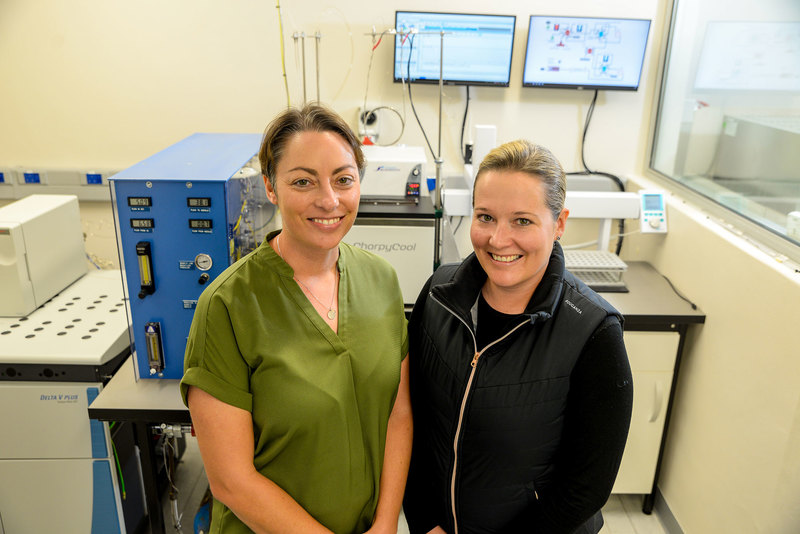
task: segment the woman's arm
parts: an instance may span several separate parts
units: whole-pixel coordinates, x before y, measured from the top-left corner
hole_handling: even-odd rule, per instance
[[[408,355],[401,364],[401,377],[395,402],[388,423],[384,460],[381,476],[377,509],[373,525],[367,532],[374,534],[387,532],[396,533],[410,460],[413,431],[413,426],[409,390]]]
[[[188,391],[188,404],[199,447],[211,490],[215,498],[224,504],[253,531],[259,533],[329,533],[331,532],[315,520],[290,496],[278,486],[256,471],[253,463],[254,441],[252,417],[249,412],[222,402],[201,389],[193,386]]]
[[[606,503],[616,478],[627,438],[631,417],[633,398],[632,374],[624,344],[621,325],[616,318],[607,318],[588,340],[571,376],[570,391],[565,417],[563,440],[556,465],[556,474],[552,488],[540,494],[541,520],[537,523],[548,532],[571,532],[597,512]]]
[[[544,490],[539,490],[537,502],[511,525],[512,530],[534,525],[545,533],[571,533],[601,509],[608,499],[619,468],[629,429],[633,398],[632,376],[624,344],[621,326],[616,318],[606,318],[587,342],[570,378],[570,391],[564,418],[564,428],[551,485]]]

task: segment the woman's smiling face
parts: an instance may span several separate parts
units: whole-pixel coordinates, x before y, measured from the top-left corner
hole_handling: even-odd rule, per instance
[[[282,244],[291,242],[292,246],[309,250],[330,250],[336,248],[355,220],[359,204],[360,193],[359,174],[353,150],[342,137],[333,132],[304,131],[293,136],[287,142],[282,156],[276,167],[275,188],[265,179],[268,199],[279,207],[283,223]]]
[[[525,293],[530,296],[538,285],[548,265],[554,242],[563,233],[568,211],[563,209],[556,219],[545,203],[544,185],[538,177],[519,171],[490,170],[482,174],[475,184],[473,216],[470,235],[477,258],[488,276],[487,289]]]

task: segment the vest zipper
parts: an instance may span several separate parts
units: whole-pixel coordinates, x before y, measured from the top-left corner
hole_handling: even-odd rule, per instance
[[[458,447],[466,404],[470,393],[473,380],[477,370],[477,366],[479,358],[487,349],[500,342],[509,336],[515,331],[531,321],[526,320],[515,327],[501,337],[487,345],[483,350],[478,351],[476,337],[471,327],[457,314],[450,308],[438,299],[431,293],[431,298],[465,325],[472,336],[475,349],[474,355],[470,363],[471,369],[469,377],[461,403],[456,431],[453,442],[454,457],[453,464],[453,470],[450,487],[451,507],[451,511],[454,523],[454,534],[458,534],[459,530],[456,509],[455,493],[458,458]]]

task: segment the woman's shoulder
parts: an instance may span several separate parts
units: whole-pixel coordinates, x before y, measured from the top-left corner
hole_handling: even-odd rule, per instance
[[[570,294],[574,300],[580,300],[584,307],[590,308],[596,311],[603,316],[616,316],[619,320],[622,316],[617,309],[604,298],[569,271],[565,269],[563,278],[563,282],[568,289]],[[566,296],[565,301],[569,299]]]

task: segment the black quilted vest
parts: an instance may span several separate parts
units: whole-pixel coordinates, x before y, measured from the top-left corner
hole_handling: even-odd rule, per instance
[[[570,386],[570,375],[587,340],[607,315],[621,315],[565,269],[561,247],[556,243],[548,268],[520,321],[511,324],[512,333],[483,352],[473,368],[472,363],[476,352],[473,321],[480,289],[487,277],[473,254],[460,264],[442,266],[433,275],[423,311],[424,320],[418,329],[410,329],[412,392],[415,411],[415,433],[432,449],[413,453],[426,455],[435,495],[446,496],[446,502],[437,503],[444,529],[454,533],[453,494],[459,534],[506,532],[505,526],[536,499],[539,492],[546,491],[561,438],[564,413]],[[603,523],[599,513],[577,532],[597,532]]]

